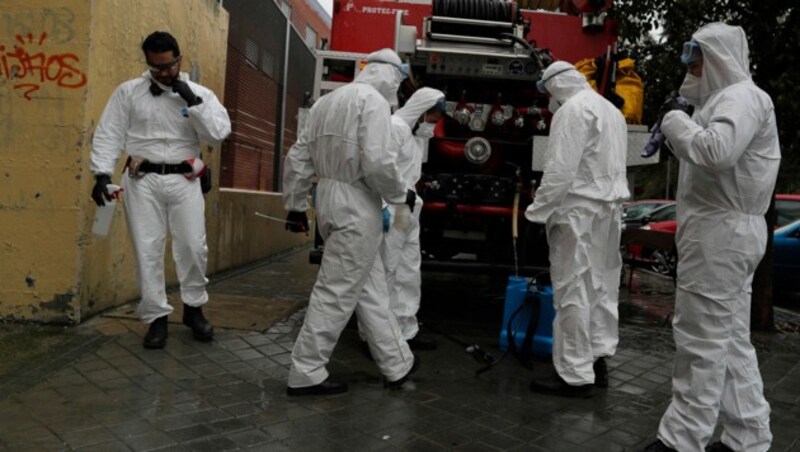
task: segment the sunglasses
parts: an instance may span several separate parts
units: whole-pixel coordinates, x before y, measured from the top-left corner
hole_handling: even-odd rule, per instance
[[[164,71],[172,71],[178,64],[181,60],[181,56],[178,56],[176,59],[169,63],[156,65],[147,64],[148,70],[153,73],[160,73]]]

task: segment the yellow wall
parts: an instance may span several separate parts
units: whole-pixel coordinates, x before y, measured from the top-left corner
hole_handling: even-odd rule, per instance
[[[88,68],[90,44],[90,4],[84,0],[67,0],[59,2],[31,1],[0,1],[0,158],[0,239],[2,243],[0,254],[0,312],[4,317],[75,321],[80,315],[76,283],[80,260],[85,198],[76,195],[84,190],[82,154],[85,140],[84,107],[90,81]]]
[[[0,0],[0,191],[0,318],[75,323],[90,315],[139,297],[134,258],[122,208],[118,208],[110,236],[101,240],[90,233],[95,209],[89,195],[94,182],[88,166],[92,132],[109,96],[118,84],[139,75],[145,70],[140,45],[144,37],[154,30],[167,30],[177,37],[183,56],[182,70],[196,74],[198,82],[212,89],[222,99],[225,71],[228,13],[214,0],[38,0],[16,1]],[[305,238],[287,235],[278,224],[259,224],[249,209],[262,209],[284,217],[278,197],[269,194],[221,193],[216,189],[206,196],[209,245],[209,273],[239,266],[302,243]],[[205,159],[218,177],[219,148],[203,150]],[[170,252],[166,253],[168,285],[176,283]]]

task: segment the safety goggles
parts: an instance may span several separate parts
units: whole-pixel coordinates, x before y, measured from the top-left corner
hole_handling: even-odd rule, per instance
[[[368,62],[368,64],[377,63],[384,64],[388,64],[396,68],[400,72],[403,79],[404,80],[408,78],[410,72],[410,68],[408,64],[402,63],[399,65],[391,62],[380,60],[373,60]]]
[[[541,79],[536,82],[536,86],[538,91],[543,94],[547,93],[547,90],[545,86],[546,82],[550,80],[554,77],[558,75],[569,71],[574,69],[572,68],[565,68],[551,75],[546,79]]]
[[[439,98],[434,106],[438,112],[442,115],[446,114],[446,101],[444,97],[440,98],[440,100]]]
[[[178,64],[181,60],[181,56],[179,56],[172,61],[173,62],[158,65],[154,65],[148,64],[147,65],[148,70],[153,73],[160,73],[164,71],[172,71]]]
[[[682,63],[687,65],[693,62],[703,59],[702,51],[700,47],[698,42],[691,38],[691,40],[683,44],[683,50],[680,58]]]

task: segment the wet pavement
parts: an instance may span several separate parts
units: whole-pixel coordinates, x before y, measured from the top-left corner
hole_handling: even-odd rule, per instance
[[[100,451],[199,450],[331,450],[356,451],[389,450],[437,451],[441,450],[612,451],[638,450],[651,441],[671,395],[670,376],[674,350],[669,323],[674,293],[670,279],[637,270],[629,288],[627,277],[620,298],[620,343],[617,355],[610,359],[610,387],[589,399],[563,399],[529,392],[530,378],[550,372],[551,364],[535,360],[530,370],[509,355],[493,368],[477,377],[474,372],[484,365],[465,352],[465,345],[476,344],[497,358],[501,355],[496,346],[503,311],[502,282],[472,275],[433,274],[424,276],[422,327],[440,343],[436,352],[418,352],[423,366],[400,391],[385,390],[377,367],[363,355],[356,331],[345,329],[328,369],[349,382],[350,392],[337,396],[288,398],[284,392],[292,343],[302,322],[302,308],[263,331],[219,327],[212,343],[195,342],[186,328],[171,324],[168,346],[163,350],[144,350],[140,344],[146,327],[120,316],[99,316],[73,328],[0,325],[0,450],[96,450]],[[773,451],[800,450],[800,336],[789,328],[772,334],[754,333],[767,396],[772,408]],[[232,286],[243,296],[268,293],[288,299],[309,292],[316,267],[306,264],[305,250],[217,279],[210,288]],[[784,325],[800,325],[800,315],[780,310],[776,316]]]

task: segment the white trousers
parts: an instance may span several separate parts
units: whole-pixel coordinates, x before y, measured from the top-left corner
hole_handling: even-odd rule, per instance
[[[385,270],[385,283],[369,279],[365,285],[362,297],[376,298],[385,296],[377,285],[387,285],[390,310],[395,316],[405,339],[409,340],[415,337],[419,331],[419,327],[416,315],[420,307],[421,293],[421,258],[419,237],[420,231],[419,217],[422,205],[417,205],[412,215],[409,227],[405,230],[400,230],[394,227],[384,234],[384,239],[380,247],[381,262]],[[363,326],[359,316],[359,328],[364,339]],[[389,206],[393,218],[394,208]]]
[[[767,451],[772,439],[769,427],[770,408],[763,395],[763,387],[755,352],[750,340],[750,293],[744,293],[734,300],[716,300],[677,288],[673,325],[676,353],[673,375],[673,399],[660,423],[658,437],[669,446],[681,451],[703,451],[713,434],[719,413],[723,424],[722,443],[737,451]]]
[[[169,231],[172,241],[172,249],[183,303],[197,308],[208,301],[206,272],[208,252],[206,240],[205,215],[205,203],[198,179],[190,181],[180,174],[162,175],[148,173],[138,179],[129,178],[126,171],[123,175],[123,203],[137,261],[141,300],[137,310],[141,320],[149,324],[157,318],[170,314],[173,310],[167,301],[164,268],[164,259],[166,239]]]
[[[374,358],[383,375],[390,381],[395,381],[406,375],[412,367],[414,358],[389,307],[388,294],[385,283],[385,274],[378,252],[382,234],[381,227],[380,199],[375,195],[340,182],[326,180],[317,188],[317,224],[325,241],[325,249],[316,282],[313,287],[304,321],[292,350],[292,364],[288,379],[288,387],[304,387],[319,384],[329,376],[326,367],[341,333],[353,313],[357,312]],[[360,297],[368,278],[384,296]]]
[[[597,358],[614,355],[618,341],[618,303],[619,285],[622,262],[619,248],[621,228],[621,215],[619,206],[596,201],[576,200],[556,212],[547,220],[547,231],[556,315],[553,332],[553,361],[556,371],[570,385],[594,384],[593,363]]]

